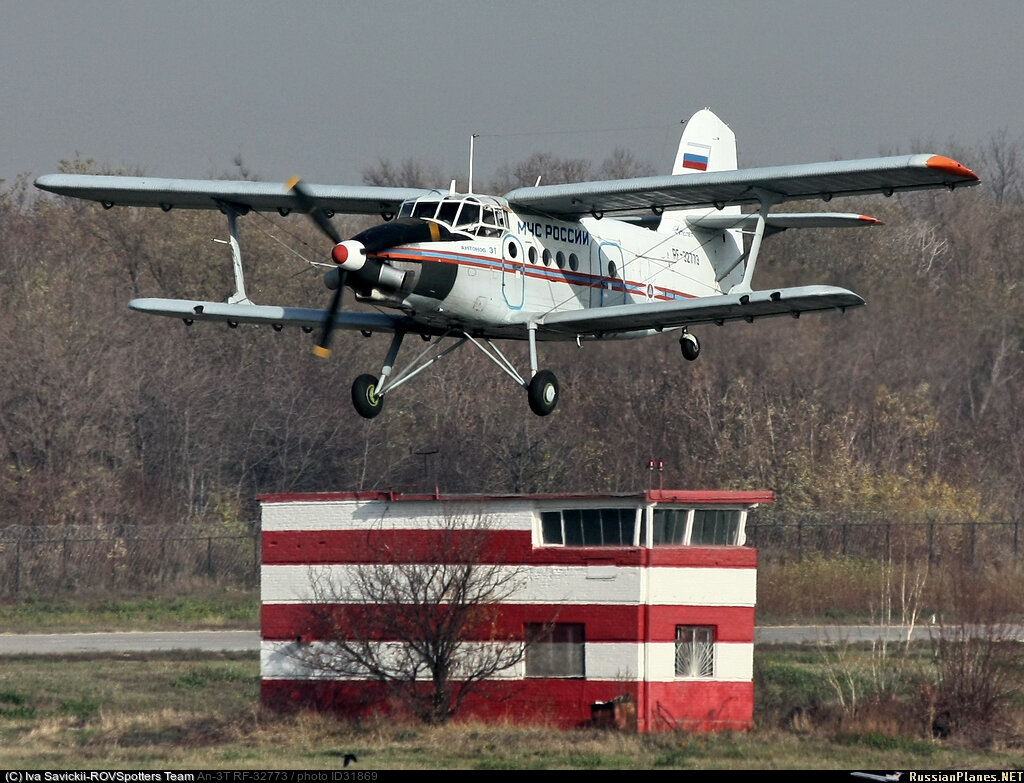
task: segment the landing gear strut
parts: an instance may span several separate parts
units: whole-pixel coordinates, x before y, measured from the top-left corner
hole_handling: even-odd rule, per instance
[[[352,388],[353,405],[360,416],[369,419],[376,417],[382,410],[385,396],[467,342],[475,346],[519,385],[527,390],[530,409],[538,416],[549,416],[556,407],[559,396],[559,383],[553,371],[537,369],[535,326],[531,325],[528,332],[530,351],[530,382],[526,381],[510,361],[490,339],[481,339],[459,330],[452,330],[439,336],[438,340],[432,342],[406,367],[392,377],[392,370],[405,334],[401,329],[395,331],[379,377],[368,374],[361,375],[355,379]],[[455,338],[456,342],[446,347],[441,345],[447,336]],[[431,335],[423,335],[425,339]]]

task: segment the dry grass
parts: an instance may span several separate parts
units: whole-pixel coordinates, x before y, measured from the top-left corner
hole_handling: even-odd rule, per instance
[[[826,707],[805,713],[798,721],[764,713],[750,733],[710,735],[668,734],[646,736],[594,730],[561,731],[538,728],[468,724],[433,727],[384,721],[349,724],[318,713],[284,715],[262,712],[258,705],[258,661],[255,655],[153,655],[116,658],[6,658],[0,666],[0,768],[79,768],[337,769],[349,753],[358,756],[355,769],[859,769],[1020,766],[1021,750],[996,741],[975,749],[909,736],[899,714],[873,710],[842,718]],[[772,653],[795,671],[805,666],[801,654]],[[796,680],[778,691],[801,690]]]

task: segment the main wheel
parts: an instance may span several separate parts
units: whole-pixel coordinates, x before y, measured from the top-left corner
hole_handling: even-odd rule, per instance
[[[352,398],[355,409],[361,416],[367,419],[372,419],[381,412],[384,399],[376,394],[377,377],[369,374],[363,374],[356,378],[352,386]]]
[[[686,360],[691,361],[697,359],[700,353],[700,344],[696,337],[686,331],[680,338],[680,347],[682,355]]]
[[[530,382],[528,388],[529,405],[534,413],[540,416],[545,416],[551,413],[557,405],[559,390],[559,386],[556,376],[551,371],[541,370],[536,373]]]

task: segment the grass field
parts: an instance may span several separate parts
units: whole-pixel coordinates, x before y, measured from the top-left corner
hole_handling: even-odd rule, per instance
[[[70,656],[61,658],[24,657],[0,659],[0,768],[51,769],[121,768],[174,769],[337,769],[350,752],[358,757],[354,769],[944,769],[1024,768],[1024,749],[995,741],[982,748],[963,748],[954,743],[896,734],[868,721],[839,723],[829,720],[790,721],[784,714],[793,699],[819,702],[827,695],[820,656],[808,650],[771,650],[757,653],[759,704],[756,728],[749,733],[713,735],[666,734],[642,736],[598,730],[563,731],[459,724],[433,728],[385,721],[354,726],[317,714],[279,715],[259,710],[259,665],[257,655],[148,654],[111,657]]]
[[[0,604],[0,631],[7,633],[63,633],[86,632],[226,629],[259,629],[259,596],[257,590],[218,590],[186,596],[82,599],[60,598],[29,598]]]

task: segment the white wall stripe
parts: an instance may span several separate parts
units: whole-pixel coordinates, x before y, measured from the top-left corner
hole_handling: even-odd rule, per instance
[[[585,645],[585,672],[587,681],[611,681],[634,682],[642,680],[645,656],[645,645],[638,643],[610,643],[592,642]],[[337,676],[309,671],[309,661],[330,653],[331,645],[325,641],[299,645],[294,642],[276,641],[263,641],[261,645],[261,675],[263,679],[329,679]],[[715,675],[708,680],[718,682],[749,682],[752,677],[753,643],[716,643],[715,648]],[[680,682],[685,680],[675,676],[675,648],[673,642],[648,644],[646,651],[651,670],[649,682]],[[515,680],[524,678],[525,666],[520,664],[495,676],[498,680]]]
[[[532,501],[442,502],[444,510],[439,513],[437,501],[403,501],[391,504],[376,500],[372,501],[291,501],[287,503],[268,503],[261,506],[261,527],[264,532],[329,531],[391,529],[443,530],[447,522],[464,520],[470,528],[481,527],[492,530],[532,530],[534,514]],[[482,524],[475,521],[482,518],[481,511],[486,506],[486,519]]]
[[[502,570],[513,571],[519,586],[509,603],[638,605],[649,595],[651,605],[734,606],[753,607],[756,595],[756,569],[657,567],[652,568],[624,567],[602,571],[600,580],[592,578],[587,566],[497,566]],[[374,567],[355,565],[264,565],[261,569],[261,599],[263,603],[305,603],[337,599],[352,594],[352,577],[358,569]],[[332,585],[328,593],[312,588],[313,580],[323,580]],[[650,579],[649,591],[643,584],[645,575]]]

